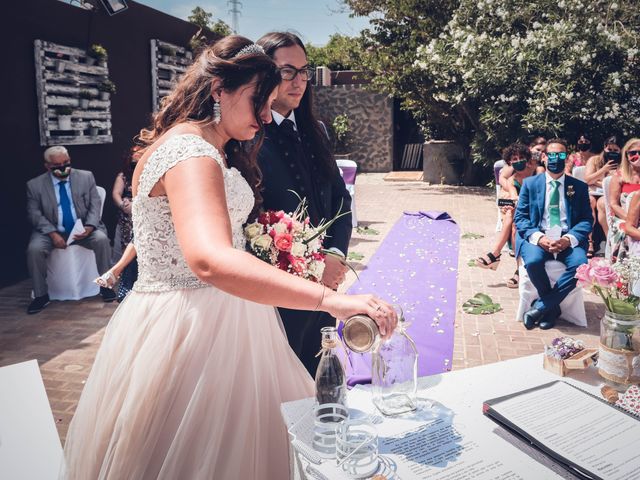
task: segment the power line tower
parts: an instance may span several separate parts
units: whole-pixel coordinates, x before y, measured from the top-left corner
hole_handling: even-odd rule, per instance
[[[232,16],[232,23],[231,27],[234,34],[238,34],[239,26],[239,16],[241,13],[240,8],[243,4],[238,0],[227,0],[227,4],[229,7],[229,12]]]

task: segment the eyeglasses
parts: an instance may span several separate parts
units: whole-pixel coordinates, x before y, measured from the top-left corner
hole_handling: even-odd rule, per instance
[[[628,157],[640,156],[640,150],[631,150],[626,152]]]
[[[546,155],[549,160],[554,161],[558,159],[561,160],[566,160],[567,156],[567,152],[550,152],[546,153]]]
[[[294,80],[299,73],[302,80],[307,81],[311,81],[313,78],[316,70],[312,67],[304,67],[300,69],[294,68],[296,67],[286,66],[278,69],[283,80],[290,81]]]

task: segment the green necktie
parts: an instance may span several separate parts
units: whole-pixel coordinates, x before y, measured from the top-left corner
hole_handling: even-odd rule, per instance
[[[561,226],[560,215],[559,194],[559,190],[560,182],[556,180],[552,180],[551,183],[552,188],[551,189],[549,206],[550,222],[550,227]]]

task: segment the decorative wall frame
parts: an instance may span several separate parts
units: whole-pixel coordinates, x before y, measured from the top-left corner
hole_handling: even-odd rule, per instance
[[[85,50],[36,39],[34,44],[36,83],[39,113],[40,146],[61,145],[100,144],[112,143],[111,103],[109,93],[101,91],[109,80],[107,63],[103,61],[94,65],[94,60]]]
[[[186,48],[174,45],[170,43],[155,39],[151,39],[151,65],[152,87],[152,106],[153,112],[157,111],[160,105],[161,99],[170,93],[180,75],[184,73],[189,65],[193,62],[192,52]]]

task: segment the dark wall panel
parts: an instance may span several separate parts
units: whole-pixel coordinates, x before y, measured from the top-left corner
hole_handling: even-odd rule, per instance
[[[79,48],[87,48],[96,42],[108,49],[110,77],[117,87],[117,94],[112,97],[113,144],[101,145],[83,145],[68,147],[75,167],[93,171],[98,185],[106,188],[108,193],[103,218],[112,236],[117,211],[110,198],[110,192],[116,175],[135,135],[149,122],[151,110],[150,40],[156,38],[181,46],[188,46],[188,41],[198,28],[193,25],[140,4],[128,0],[129,9],[110,18],[102,8],[92,12],[55,0],[21,0],[4,3],[0,23],[0,42],[4,46],[0,79],[0,93],[2,100],[0,119],[1,144],[0,195],[0,286],[26,277],[25,251],[31,229],[26,219],[25,201],[25,185],[27,181],[43,172],[43,150],[39,140],[33,45],[36,38]]]

